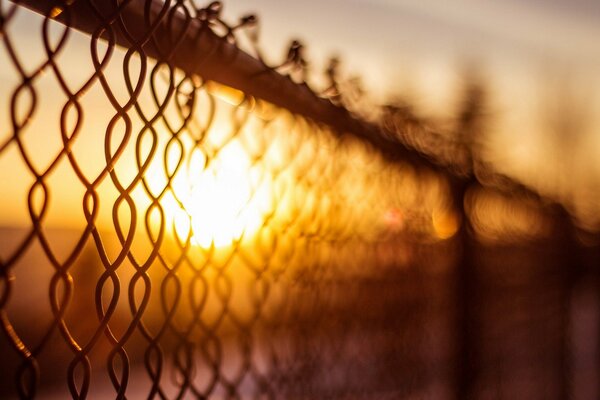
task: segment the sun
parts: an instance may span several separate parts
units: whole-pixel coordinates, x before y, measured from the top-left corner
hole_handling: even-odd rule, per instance
[[[233,141],[220,150],[216,156],[208,162],[202,152],[195,153],[189,163],[184,178],[173,182],[173,195],[179,201],[167,200],[162,203],[163,210],[173,222],[177,236],[183,240],[191,235],[191,243],[205,248],[227,246],[247,235],[254,235],[262,225],[266,214],[272,205],[269,199],[270,183],[260,166],[253,166],[247,154],[239,142]]]

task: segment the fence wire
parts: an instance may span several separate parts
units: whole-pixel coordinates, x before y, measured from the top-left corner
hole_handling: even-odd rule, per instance
[[[494,284],[493,250],[484,248],[472,253],[493,271],[475,270],[461,295],[461,246],[466,224],[454,181],[434,163],[399,144],[394,161],[377,146],[390,138],[356,134],[365,125],[329,123],[337,114],[313,112],[311,102],[350,106],[338,89],[332,64],[327,99],[287,99],[286,91],[260,97],[261,88],[223,72],[243,56],[226,57],[246,39],[256,61],[261,59],[252,30],[257,18],[244,16],[236,26],[222,22],[220,2],[202,5],[189,1],[103,1],[0,2],[1,81],[0,158],[0,325],[4,334],[0,344],[0,398],[265,398],[302,399],[329,398],[453,398],[468,375],[473,381],[468,394],[484,398],[488,386],[499,385],[514,371],[505,367],[512,356],[530,381],[501,387],[509,396],[525,387],[533,393],[565,393],[564,343],[570,283],[554,238],[539,248],[527,248],[516,258],[524,265]],[[509,342],[495,336],[512,327],[490,321],[501,296],[545,294],[549,310],[538,325],[524,327],[528,338]],[[463,147],[437,146],[411,133],[421,123],[390,107],[386,126],[418,150],[439,149],[462,172]],[[306,64],[300,43],[294,42],[280,66],[265,68],[266,82],[275,80],[275,69],[302,81]],[[537,225],[540,237],[550,237],[561,229],[551,217],[524,210],[533,222],[511,233],[527,235]],[[534,344],[536,335],[555,325],[557,334],[522,354],[522,346]],[[465,339],[494,360],[462,354]],[[485,226],[485,201],[471,211]],[[556,272],[540,283],[549,270],[535,266],[539,256]],[[482,365],[481,376],[472,375],[465,362]],[[217,48],[204,41],[206,35],[219,38]],[[536,312],[540,309],[525,300],[522,306]],[[191,53],[189,42],[206,52]],[[219,53],[217,64],[209,55]]]
[[[56,3],[45,17],[37,17],[19,6],[3,4],[2,21],[3,85],[9,91],[2,108],[11,112],[3,127],[2,161],[3,187],[11,201],[2,218],[18,228],[7,233],[2,248],[2,326],[13,353],[8,357],[16,372],[16,389],[20,398],[33,398],[39,386],[50,385],[64,377],[71,397],[82,398],[112,386],[115,396],[172,398],[221,396],[225,398],[274,397],[305,366],[297,365],[297,343],[288,343],[290,324],[309,294],[291,291],[290,281],[307,278],[309,270],[338,266],[360,268],[378,254],[368,247],[398,232],[401,222],[396,210],[414,209],[413,220],[425,219],[435,210],[447,222],[440,228],[428,223],[406,224],[422,235],[451,235],[454,228],[449,204],[444,203],[444,184],[431,175],[433,191],[423,189],[412,166],[391,166],[372,149],[325,126],[225,86],[186,73],[172,65],[169,53],[152,60],[143,52],[157,21],[147,21],[146,31],[125,49],[115,47],[115,34],[129,36],[118,14],[124,3],[111,15],[96,15],[97,27],[89,38],[50,20],[60,14],[66,22],[78,18],[66,4]],[[184,15],[205,25],[219,24],[216,4],[202,10],[187,2],[166,3],[158,19]],[[14,303],[21,293],[32,299],[30,305]],[[405,256],[388,250],[387,264]],[[179,38],[168,38],[175,48]]]

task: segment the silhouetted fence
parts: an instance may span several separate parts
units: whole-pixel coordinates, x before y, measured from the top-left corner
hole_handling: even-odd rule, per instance
[[[581,246],[567,213],[511,181],[481,169],[466,139],[448,141],[402,108],[386,107],[379,124],[362,120],[338,86],[332,63],[327,97],[318,96],[302,80],[306,64],[301,43],[293,42],[284,63],[272,68],[263,63],[253,38],[254,15],[242,18],[237,26],[224,23],[218,1],[202,7],[191,1],[138,0],[103,2],[90,0],[0,2],[0,109],[4,113],[0,122],[0,328],[0,398],[262,398],[305,399],[334,398],[597,398],[599,350],[598,245]],[[477,129],[476,102],[460,117],[462,133]],[[253,57],[239,48],[248,37]]]

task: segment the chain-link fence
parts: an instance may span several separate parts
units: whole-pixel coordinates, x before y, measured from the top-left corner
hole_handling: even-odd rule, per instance
[[[470,154],[461,143],[441,146],[424,124],[397,108],[387,108],[380,128],[357,117],[339,89],[331,66],[326,98],[319,97],[302,82],[305,64],[301,44],[294,42],[282,64],[270,69],[263,62],[252,30],[257,18],[248,15],[236,26],[222,22],[220,2],[199,5],[191,1],[29,1],[0,4],[1,81],[0,118],[0,313],[3,335],[0,344],[0,397],[41,398],[434,398],[514,396],[563,398],[574,391],[573,378],[589,386],[597,373],[597,356],[590,355],[590,324],[579,328],[584,339],[571,339],[579,314],[573,313],[575,274],[589,263],[572,242],[567,219],[534,199],[515,200],[474,189],[477,179],[469,177]],[[521,237],[519,244],[475,244],[474,230],[482,236],[477,243],[499,235],[486,207],[508,205],[522,213],[526,226],[511,225],[510,237]],[[595,282],[582,292],[588,318],[598,310]],[[467,223],[463,208],[464,196],[471,222]],[[566,267],[580,254],[577,268]],[[239,49],[245,39],[250,55]]]

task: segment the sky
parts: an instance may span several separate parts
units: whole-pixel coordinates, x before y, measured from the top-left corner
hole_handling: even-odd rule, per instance
[[[262,41],[265,48],[274,50],[285,45],[286,38],[299,37],[305,40],[311,52],[318,58],[325,53],[340,52],[355,69],[370,64],[379,71],[392,70],[417,58],[426,56],[443,60],[447,58],[469,56],[512,65],[521,61],[550,60],[554,64],[593,68],[600,64],[600,3],[589,0],[560,1],[552,0],[543,2],[538,0],[520,1],[513,0],[495,1],[458,0],[451,2],[436,0],[411,1],[407,0],[306,0],[301,2],[281,0],[236,0],[225,2],[225,16],[231,18],[249,12],[256,12],[261,19]],[[374,58],[371,64],[365,58]],[[368,76],[375,71],[365,71]]]
[[[231,21],[251,11],[260,17],[261,43],[266,55],[280,61],[291,38],[299,38],[305,43],[313,72],[322,70],[330,54],[340,55],[347,75],[360,74],[375,101],[381,102],[398,94],[412,99],[424,113],[445,118],[451,115],[465,64],[476,64],[490,87],[490,112],[495,118],[487,138],[488,150],[486,154],[498,169],[550,196],[564,198],[577,198],[575,207],[588,214],[599,213],[600,206],[600,164],[597,155],[600,151],[600,2],[596,0],[454,0],[308,0],[300,1],[278,0],[236,0],[225,2],[224,16]],[[556,114],[577,114],[580,121],[576,128],[562,133],[553,128]]]
[[[398,95],[410,98],[424,114],[442,118],[452,116],[455,111],[456,95],[467,63],[477,65],[482,76],[488,80],[490,94],[490,113],[494,118],[486,137],[486,157],[498,169],[552,197],[573,203],[574,211],[587,217],[600,215],[600,118],[600,4],[598,0],[455,0],[451,2],[440,0],[225,0],[223,17],[232,22],[249,12],[259,16],[261,36],[260,43],[268,61],[275,65],[284,59],[290,40],[298,38],[305,44],[311,71],[315,75],[324,70],[330,55],[342,58],[344,75],[360,75],[375,103]],[[39,22],[25,12],[19,14],[22,22],[13,24],[14,34],[22,43],[19,51],[29,50],[28,59],[44,53],[37,26]],[[89,52],[89,46],[84,36],[73,36],[71,49],[63,56],[65,60]],[[577,115],[579,123],[566,130],[556,133],[557,115]],[[91,65],[76,64],[68,76],[81,82],[88,76]],[[0,111],[8,122],[8,97],[0,99]],[[0,79],[9,83],[10,73],[0,65]],[[38,107],[43,114],[55,105]],[[38,147],[45,149],[47,145],[39,142]],[[64,62],[65,68],[75,63]]]

